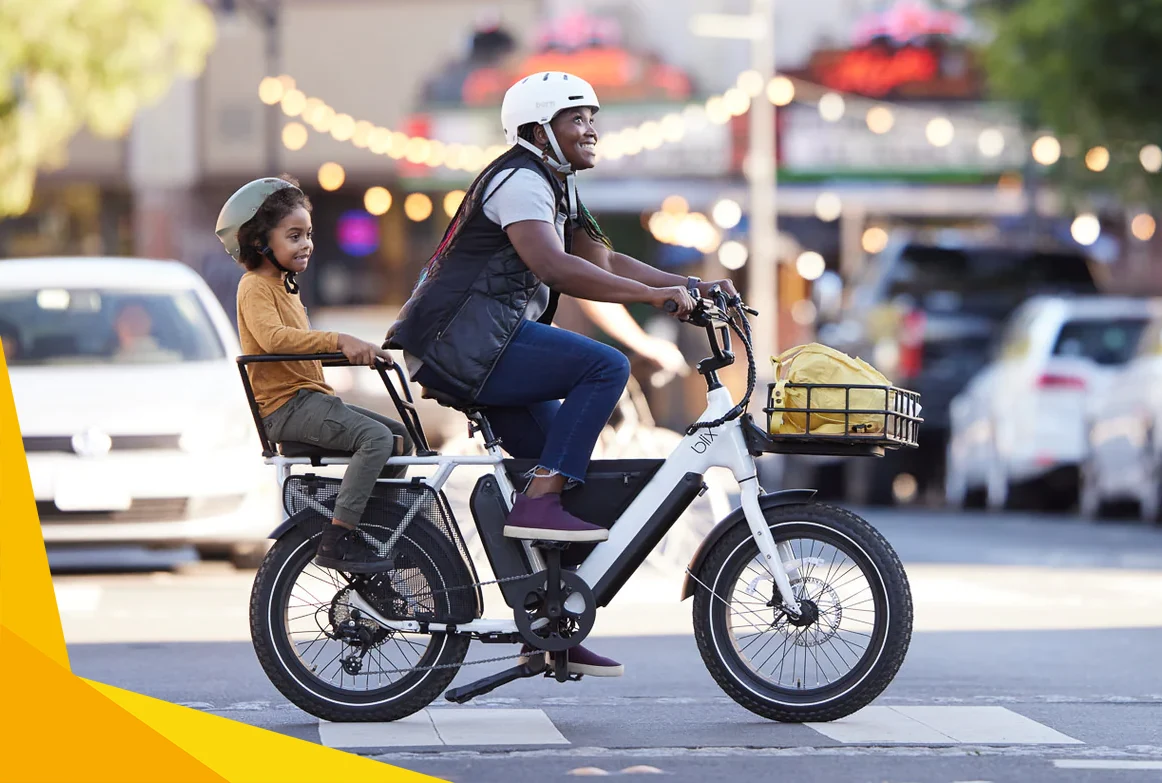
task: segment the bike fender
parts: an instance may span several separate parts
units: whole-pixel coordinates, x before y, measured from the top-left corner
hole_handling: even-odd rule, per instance
[[[744,520],[744,513],[741,507],[731,512],[717,524],[702,542],[687,568],[682,587],[681,600],[685,600],[693,595],[695,582],[691,575],[697,574],[708,554],[716,543],[725,535],[727,531],[740,521]],[[776,507],[810,502],[816,493],[815,489],[786,489],[759,496],[759,504],[764,511]]]
[[[304,525],[304,529],[308,534],[312,532],[311,528],[318,528],[318,513],[308,508],[300,510],[297,514],[285,518],[281,524],[267,536],[268,539],[279,540],[287,533],[297,526]],[[303,523],[311,523],[309,526]]]

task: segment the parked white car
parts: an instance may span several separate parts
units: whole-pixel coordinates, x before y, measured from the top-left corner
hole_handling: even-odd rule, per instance
[[[194,543],[200,550],[233,553],[236,563],[252,562],[279,519],[277,491],[261,459],[261,450],[234,359],[240,351],[231,323],[205,283],[192,269],[178,262],[115,258],[43,258],[0,261],[0,327],[45,545],[137,544],[161,548]]]
[[[1078,470],[1088,451],[1087,400],[1107,394],[1114,378],[1134,353],[1141,334],[1152,315],[1159,311],[1158,303],[1146,299],[1096,296],[1071,298],[1037,296],[1023,304],[1010,318],[989,364],[971,380],[965,390],[951,402],[950,435],[947,458],[946,499],[950,506],[962,506],[970,492],[984,489],[986,506],[993,510],[1015,505],[1069,507],[1077,497]]]
[[[1082,465],[1079,510],[1084,516],[1097,517],[1113,503],[1134,503],[1145,521],[1157,521],[1162,515],[1162,434],[1158,431],[1162,418],[1162,317],[1154,319],[1143,333],[1134,356],[1125,366],[1105,393],[1090,399],[1090,415],[1088,425],[1089,451]]]

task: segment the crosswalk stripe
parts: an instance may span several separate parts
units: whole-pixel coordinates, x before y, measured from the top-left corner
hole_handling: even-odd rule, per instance
[[[980,745],[1068,745],[1082,742],[1006,708],[993,706],[872,706],[833,722],[804,724],[816,732],[843,744]],[[399,721],[372,723],[319,723],[320,743],[333,748],[390,748],[444,746],[538,746],[571,744],[542,709],[446,707],[426,709]]]
[[[1055,767],[1063,769],[1129,770],[1162,770],[1162,761],[1111,760],[1091,759],[1063,759],[1052,761]]]
[[[437,708],[428,709],[394,722],[334,723],[320,720],[319,729],[320,743],[335,748],[364,748],[446,746],[566,745],[570,744],[541,709],[509,709]]]
[[[974,744],[1082,744],[1077,740],[1003,707],[987,706],[887,706],[864,708],[843,719],[827,723],[811,723],[805,724],[825,736],[843,743]]]

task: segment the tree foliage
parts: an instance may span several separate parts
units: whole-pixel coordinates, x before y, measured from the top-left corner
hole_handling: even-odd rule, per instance
[[[1019,103],[1027,123],[1057,132],[1076,153],[1060,164],[1067,174],[1091,186],[1116,186],[1136,198],[1145,198],[1159,190],[1158,176],[1145,172],[1139,160],[1139,152],[1145,144],[1162,144],[1162,81],[1158,67],[1162,49],[1162,0],[996,0],[984,3],[982,13],[996,32],[984,55],[990,83],[995,93]],[[1102,145],[1112,153],[1109,168],[1098,175],[1087,171],[1083,163],[1085,150]]]
[[[176,76],[199,74],[215,38],[213,14],[201,0],[1,0],[0,5],[0,216],[19,214],[28,208],[38,168],[61,163],[68,140],[85,124],[98,136],[114,138],[126,134],[137,111],[162,97]]]

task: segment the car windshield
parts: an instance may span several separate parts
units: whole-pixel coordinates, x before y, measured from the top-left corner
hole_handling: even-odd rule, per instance
[[[212,360],[224,357],[224,348],[201,302],[194,290],[150,291],[42,288],[32,290],[0,291],[0,336],[8,363],[12,365],[97,364],[121,363],[156,364]]]
[[[892,271],[889,294],[920,294],[943,290],[969,294],[977,292],[1019,292],[1023,295],[1031,291],[1050,288],[1085,291],[1094,289],[1092,277],[1084,257],[1065,253],[1035,252],[995,249],[974,249],[964,250],[914,245],[906,248]]]
[[[1123,364],[1133,356],[1139,339],[1147,323],[1147,319],[1113,319],[1109,320],[1076,320],[1065,323],[1058,335],[1052,354],[1058,356],[1084,358],[1101,365],[1113,366]]]

